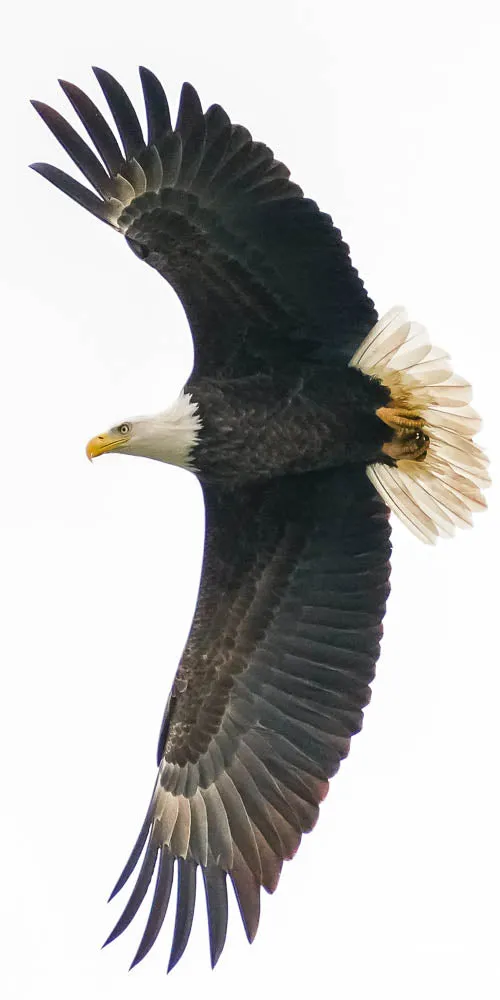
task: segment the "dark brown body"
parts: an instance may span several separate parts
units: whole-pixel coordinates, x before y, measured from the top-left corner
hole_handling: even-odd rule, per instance
[[[376,415],[376,409],[389,401],[389,390],[353,367],[323,364],[279,373],[260,374],[238,379],[198,379],[187,386],[198,404],[202,425],[200,441],[194,452],[194,466],[203,482],[241,484],[291,473],[300,473],[357,463],[367,464],[382,460],[381,447],[393,433]]]

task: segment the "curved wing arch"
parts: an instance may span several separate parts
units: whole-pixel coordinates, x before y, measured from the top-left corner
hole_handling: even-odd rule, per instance
[[[246,128],[232,124],[221,106],[213,105],[204,114],[196,91],[188,84],[183,85],[176,125],[172,128],[168,103],[161,84],[150,71],[140,68],[149,132],[145,140],[134,108],[121,85],[102,69],[95,71],[114,120],[121,145],[97,107],[79,88],[62,80],[61,84],[97,151],[97,156],[60,114],[40,101],[33,105],[94,189],[96,194],[59,169],[44,163],[32,164],[35,169],[90,212],[124,234],[134,251],[168,280],[183,302],[194,340],[196,375],[246,375],[282,359],[350,358],[378,317],[350,260],[349,251],[331,220],[290,179],[288,170],[263,143],[254,141]]]

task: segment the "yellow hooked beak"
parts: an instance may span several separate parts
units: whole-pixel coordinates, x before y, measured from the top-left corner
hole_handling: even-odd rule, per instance
[[[90,461],[104,453],[117,450],[127,441],[129,436],[122,434],[104,433],[92,438],[88,443],[86,447],[86,453],[87,457]]]

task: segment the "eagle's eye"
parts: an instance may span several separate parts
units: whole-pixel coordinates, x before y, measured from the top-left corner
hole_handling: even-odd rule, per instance
[[[118,431],[119,429],[119,433],[124,435],[130,433],[131,428],[129,423],[124,423],[123,424],[119,426]]]

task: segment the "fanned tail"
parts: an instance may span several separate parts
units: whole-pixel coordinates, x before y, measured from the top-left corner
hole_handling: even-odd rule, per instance
[[[473,513],[487,508],[482,491],[490,482],[487,470],[488,460],[484,452],[472,439],[481,427],[480,417],[469,405],[472,393],[470,384],[454,373],[447,352],[433,346],[424,327],[409,320],[404,309],[396,306],[376,324],[355,353],[350,364],[382,382],[391,390],[391,404],[377,412],[380,418],[395,430],[395,443],[387,446],[387,453],[393,460],[392,464],[381,462],[368,466],[367,473],[374,486],[391,509],[415,535],[425,542],[435,542],[438,535],[448,537],[453,535],[456,527],[471,527]],[[413,440],[415,454],[410,454],[408,440]]]

